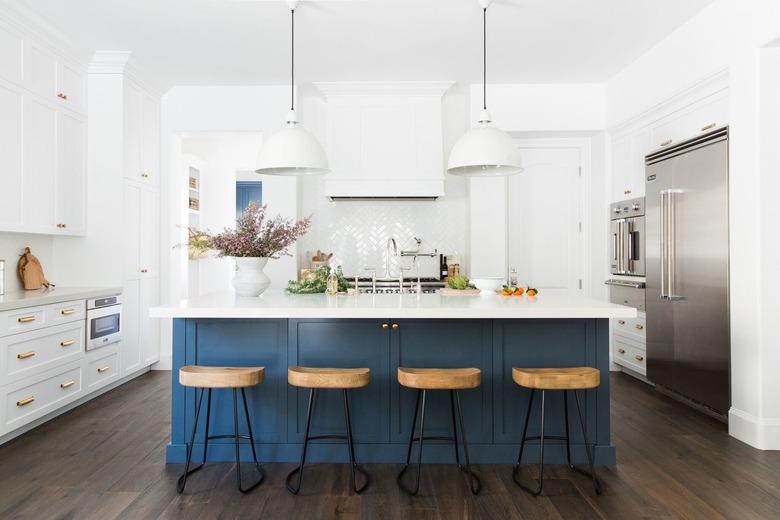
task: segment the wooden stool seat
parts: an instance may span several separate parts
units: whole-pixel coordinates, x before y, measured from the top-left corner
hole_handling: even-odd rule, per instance
[[[190,365],[182,367],[179,371],[179,381],[181,385],[189,387],[206,388],[241,388],[254,386],[261,383],[264,378],[264,367],[220,367]]]
[[[321,388],[342,389],[359,388],[367,386],[370,380],[370,368],[319,368],[296,366],[292,366],[288,368],[288,381],[292,386],[307,388]]]
[[[600,383],[600,372],[597,368],[587,367],[549,368],[520,368],[514,367],[512,371],[512,376],[515,383],[525,388],[545,390],[582,390],[598,387]]]
[[[478,387],[481,382],[481,371],[477,368],[455,368],[451,369],[433,368],[413,368],[399,367],[397,373],[398,381],[401,385],[409,388],[420,389],[448,390],[469,389]]]

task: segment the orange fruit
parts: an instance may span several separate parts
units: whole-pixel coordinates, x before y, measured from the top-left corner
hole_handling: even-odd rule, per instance
[[[516,296],[520,296],[526,291],[521,287],[519,287],[515,289],[513,294]]]
[[[538,294],[538,290],[534,288],[529,288],[527,291],[527,295],[530,296],[535,296]]]

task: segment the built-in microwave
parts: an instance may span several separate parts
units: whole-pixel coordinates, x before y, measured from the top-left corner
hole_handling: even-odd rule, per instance
[[[614,275],[645,276],[645,201],[643,197],[614,203],[610,206],[611,233],[611,251],[610,272]]]
[[[86,350],[91,350],[118,342],[122,339],[122,303],[120,294],[87,300]]]

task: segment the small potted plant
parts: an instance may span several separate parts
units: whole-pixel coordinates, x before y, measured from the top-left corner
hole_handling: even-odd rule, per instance
[[[291,256],[288,250],[298,238],[307,232],[311,222],[310,217],[295,222],[279,215],[272,219],[266,219],[266,205],[261,206],[251,202],[242,215],[237,220],[235,229],[226,229],[222,232],[209,237],[209,248],[217,251],[219,257],[233,257],[236,262],[236,274],[232,282],[238,296],[258,296],[270,286],[271,280],[263,271],[269,259],[277,259],[283,256]]]

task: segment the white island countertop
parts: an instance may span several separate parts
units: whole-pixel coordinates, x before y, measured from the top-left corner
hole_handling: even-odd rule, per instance
[[[237,297],[233,292],[214,293],[183,300],[178,303],[153,307],[150,312],[151,317],[158,318],[338,318],[369,319],[440,319],[453,318],[470,319],[569,318],[631,318],[637,316],[637,309],[555,290],[543,291],[534,298],[483,294],[476,296],[444,296],[437,294],[371,294],[327,296],[323,294],[301,295],[291,295],[278,290],[267,292],[256,298]]]

